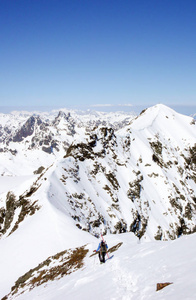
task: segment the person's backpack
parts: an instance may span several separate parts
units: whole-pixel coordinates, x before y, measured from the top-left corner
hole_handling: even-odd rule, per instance
[[[100,248],[101,252],[106,252],[106,246],[104,241],[101,241],[101,243]]]

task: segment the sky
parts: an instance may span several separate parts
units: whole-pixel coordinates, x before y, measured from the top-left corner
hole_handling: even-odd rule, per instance
[[[0,0],[0,107],[67,107],[90,107],[96,109],[119,107],[130,109],[131,106],[140,105],[147,106],[162,103],[167,105],[193,107],[196,103],[196,0],[191,0],[137,0],[68,0]]]

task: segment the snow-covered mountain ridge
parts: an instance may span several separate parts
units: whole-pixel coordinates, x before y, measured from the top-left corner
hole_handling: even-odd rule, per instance
[[[38,279],[63,266],[62,262],[66,261],[74,250],[83,247],[91,252],[97,245],[100,230],[108,236],[110,247],[122,242],[126,244],[149,241],[175,239],[180,236],[196,232],[196,124],[193,118],[181,115],[163,105],[157,105],[144,111],[137,117],[120,114],[108,116],[96,114],[84,117],[73,112],[60,112],[55,115],[31,115],[25,114],[1,115],[0,190],[0,280],[1,284],[0,297],[10,294],[11,287],[20,287],[18,293],[8,296],[8,299],[20,298],[25,299],[63,299],[67,284],[60,280],[58,292],[59,297],[56,297],[55,288],[51,285],[52,294],[40,288],[41,296],[29,293],[25,284],[30,282],[36,285]],[[126,292],[119,287],[116,298],[114,293],[111,299],[134,299],[133,293],[129,298],[128,293],[135,289],[137,299],[157,299],[157,295],[146,297],[140,292],[142,275],[135,274],[130,275],[126,266],[130,257],[128,247],[117,250],[124,255],[122,273],[123,279],[126,275],[133,281],[138,276],[138,282],[129,284],[126,280]],[[77,299],[71,278],[68,285],[73,291],[73,295],[67,292],[69,299]],[[94,285],[96,280],[92,279],[93,270],[87,269],[85,275]],[[83,269],[73,277],[80,286]],[[148,247],[144,244],[138,252],[148,256]],[[110,233],[126,232],[126,238],[116,237]],[[115,260],[112,266],[113,273],[118,272]],[[19,295],[21,291],[27,290],[23,295]],[[92,261],[92,258],[87,259],[86,263]],[[67,275],[62,271],[59,276]],[[114,283],[119,280],[115,276]],[[157,273],[160,267],[158,262]],[[97,265],[96,270],[100,272]],[[114,287],[111,282],[110,287]]]
[[[23,195],[18,195],[19,199],[25,198],[24,194],[29,193],[30,200],[40,187],[44,188],[43,177],[47,183],[46,192],[48,201],[58,209],[73,219],[77,227],[98,236],[101,228],[104,232],[116,233],[130,231],[134,232],[139,238],[174,239],[180,235],[195,232],[196,198],[195,194],[196,172],[196,125],[194,119],[179,114],[163,105],[158,105],[148,109],[135,118],[119,115],[119,122],[111,118],[106,121],[98,115],[90,120],[79,119],[69,113],[61,112],[52,120],[42,121],[40,116],[31,116],[26,120],[18,123],[20,127],[16,127],[16,120],[12,123],[7,121],[2,129],[1,140],[1,175],[41,175],[36,181],[36,187],[30,187],[28,193],[24,188]],[[2,204],[8,202],[8,196],[3,196]],[[6,217],[1,217],[1,223],[5,225]],[[40,200],[38,196],[35,204],[39,206]],[[6,209],[5,205],[1,209],[3,215]]]
[[[74,143],[69,147],[65,156],[67,167],[63,169],[61,176],[64,183],[68,199],[76,199],[71,204],[73,212],[80,211],[80,218],[78,225],[84,229],[96,233],[96,228],[101,226],[103,230],[112,232],[133,231],[140,238],[145,235],[159,239],[175,238],[184,233],[190,233],[195,231],[195,211],[196,205],[195,190],[196,176],[195,171],[196,155],[195,122],[189,118],[176,114],[164,106],[159,105],[144,112],[130,124],[117,131],[107,128],[101,128],[96,130],[87,138],[87,142]],[[62,177],[70,171],[69,163],[74,176]],[[84,216],[83,208],[86,213],[90,204],[92,210]],[[68,186],[72,185],[71,194]],[[101,210],[97,209],[100,204]]]

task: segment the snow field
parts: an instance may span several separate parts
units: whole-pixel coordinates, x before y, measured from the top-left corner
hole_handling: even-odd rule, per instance
[[[111,253],[112,259],[106,260],[106,264],[100,264],[97,255],[90,257],[93,250],[96,249],[99,241],[88,244],[89,253],[85,260],[85,264],[83,268],[61,279],[36,288],[26,294],[17,297],[17,300],[36,300],[40,299],[45,300],[60,300],[67,299],[71,300],[84,299],[125,300],[162,300],[169,299],[174,300],[179,299],[194,300],[196,296],[195,276],[196,260],[195,256],[196,236],[195,234],[174,241],[164,242],[151,242],[139,243],[132,233],[126,233],[119,235],[110,235],[105,237],[110,247],[120,242],[123,242],[122,246],[115,252]],[[155,291],[157,283],[164,283],[171,282],[172,284],[159,291]]]

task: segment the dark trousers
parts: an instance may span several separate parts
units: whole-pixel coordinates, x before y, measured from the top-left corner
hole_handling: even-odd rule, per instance
[[[106,252],[100,251],[99,252],[99,258],[100,262],[106,263],[105,262],[105,258]]]

